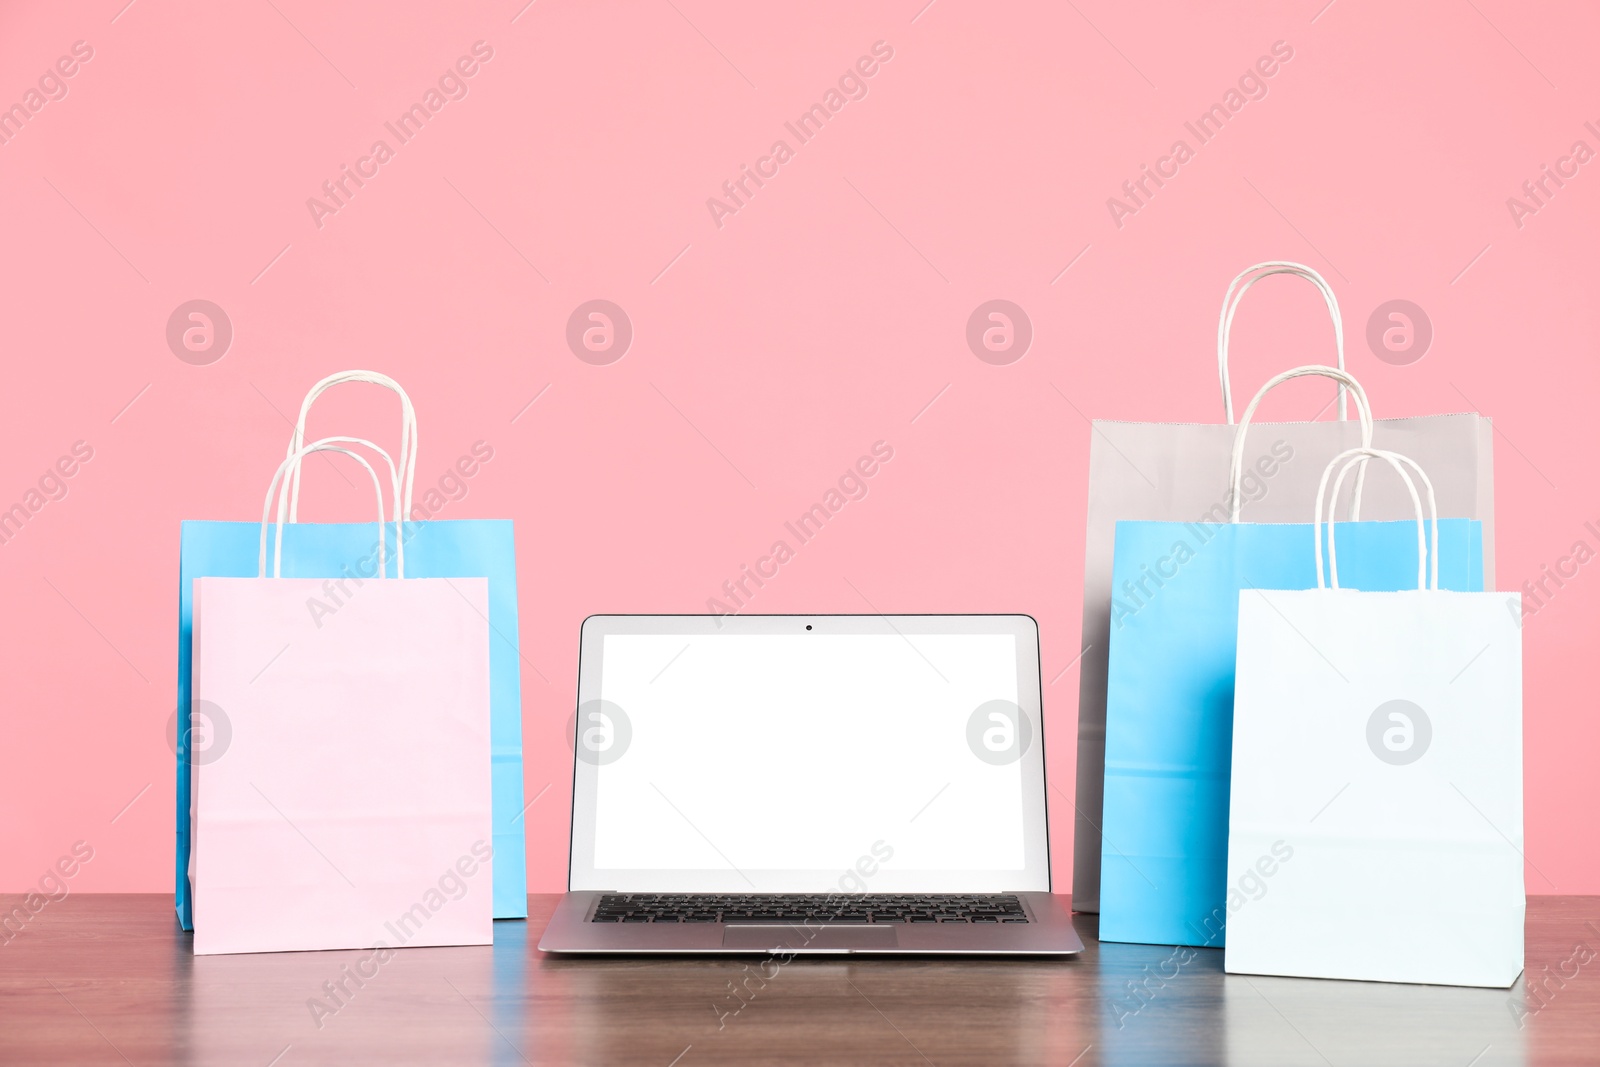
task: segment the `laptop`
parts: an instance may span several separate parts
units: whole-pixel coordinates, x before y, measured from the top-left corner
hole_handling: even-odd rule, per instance
[[[593,616],[582,625],[577,708],[569,738],[575,752],[569,885],[539,943],[541,951],[574,954],[720,954],[724,953],[1068,955],[1082,951],[1066,898],[1051,894],[1037,623],[1022,615],[874,616]]]

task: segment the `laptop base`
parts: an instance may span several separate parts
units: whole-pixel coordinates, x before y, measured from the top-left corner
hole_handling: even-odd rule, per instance
[[[537,947],[543,952],[577,955],[748,955],[752,954],[837,955],[907,955],[1062,956],[1080,953],[1084,945],[1072,925],[1069,898],[1046,893],[1014,893],[1029,921],[1014,923],[986,922],[854,922],[829,920],[694,922],[592,922],[605,893],[587,891],[564,894]]]

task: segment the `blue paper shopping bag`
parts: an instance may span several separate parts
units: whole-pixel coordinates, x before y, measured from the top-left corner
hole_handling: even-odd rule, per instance
[[[397,532],[403,539],[407,578],[487,578],[490,646],[491,781],[493,814],[494,917],[525,918],[527,911],[525,855],[519,637],[514,538],[511,520],[433,520],[384,524],[388,574],[394,575]],[[180,565],[176,831],[175,881],[177,910],[183,929],[192,929],[190,854],[191,763],[225,759],[229,728],[224,709],[195,708],[192,729],[187,724],[192,702],[193,582],[200,577],[252,577],[258,573],[261,522],[184,521],[180,532]],[[269,528],[274,541],[282,530],[282,577],[325,578],[324,595],[307,602],[312,621],[336,612],[377,575],[376,527],[373,523],[298,523],[292,520]],[[303,443],[306,411],[322,390],[345,381],[375,382],[399,392],[403,403],[402,443],[396,480],[404,478],[402,513],[411,514],[410,477],[415,465],[416,430],[409,399],[393,380],[368,372],[346,372],[321,381],[307,396],[291,450]]]
[[[1230,887],[1226,870],[1233,704],[1239,595],[1246,588],[1307,590],[1316,587],[1315,525],[1240,523],[1242,440],[1262,391],[1241,421],[1235,444],[1230,523],[1125,521],[1117,523],[1114,543],[1108,680],[1099,937],[1105,941],[1222,947],[1230,892],[1253,894],[1257,886]],[[1338,523],[1338,561],[1349,585],[1371,592],[1416,588],[1416,522],[1371,522]],[[1482,524],[1475,519],[1443,519],[1438,522],[1439,589],[1481,591],[1483,584]]]

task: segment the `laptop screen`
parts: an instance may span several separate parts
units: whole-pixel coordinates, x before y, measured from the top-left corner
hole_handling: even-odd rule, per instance
[[[707,619],[610,617],[587,623],[574,742],[576,754],[572,887],[652,892],[963,892],[1048,889],[1035,629],[1026,617],[786,617],[725,618],[719,631]]]

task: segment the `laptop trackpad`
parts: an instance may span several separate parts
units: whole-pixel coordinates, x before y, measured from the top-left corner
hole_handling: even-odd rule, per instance
[[[725,928],[723,948],[767,950],[818,950],[891,949],[897,946],[896,930],[890,926],[825,926],[809,929],[793,926],[730,925]]]

